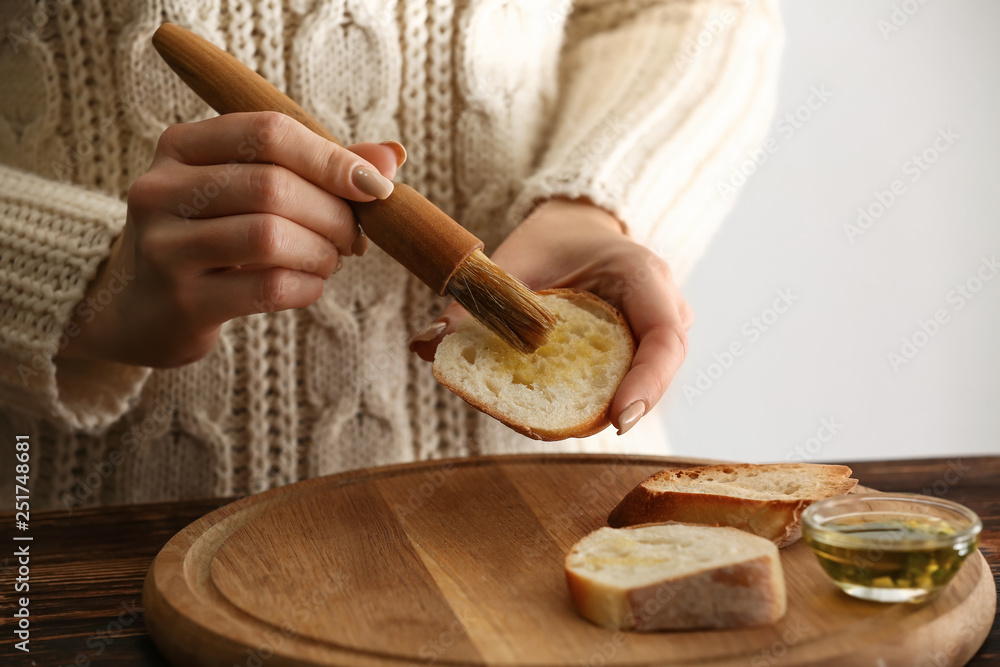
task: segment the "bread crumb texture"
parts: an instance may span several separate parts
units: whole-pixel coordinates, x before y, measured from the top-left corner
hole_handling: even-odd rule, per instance
[[[463,321],[455,332],[442,340],[435,357],[435,373],[446,377],[458,392],[467,394],[472,399],[494,407],[506,416],[531,428],[559,429],[578,424],[596,411],[607,409],[608,397],[613,395],[629,366],[632,346],[629,333],[598,305],[579,300],[572,301],[560,295],[542,295],[543,302],[557,318],[557,324],[546,343],[529,355],[513,348],[471,317]]]
[[[777,547],[769,540],[731,528],[678,524],[650,524],[633,528],[601,528],[584,537],[573,546],[565,561],[567,584],[574,606],[583,617],[603,627],[641,631],[752,626],[773,623],[784,615],[787,605],[784,577]]]
[[[778,558],[778,550],[770,541],[733,529],[679,524],[667,525],[646,526],[629,529],[602,528],[585,537],[573,548],[566,561],[567,567],[604,585],[619,589],[627,589],[654,584],[667,577],[692,574],[726,566],[763,556]]]

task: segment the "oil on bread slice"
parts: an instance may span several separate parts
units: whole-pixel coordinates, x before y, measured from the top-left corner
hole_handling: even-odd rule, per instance
[[[623,529],[601,528],[589,534],[574,545],[565,560],[565,573],[573,604],[581,616],[602,627],[635,631],[677,630],[701,628],[735,628],[775,623],[785,614],[787,605],[784,578],[777,547],[766,539],[731,528],[678,524],[653,524]]]
[[[635,349],[633,337],[623,317],[614,307],[593,294],[579,290],[559,289],[539,292],[543,302],[557,318],[557,324],[546,343],[529,355],[514,349],[474,319],[469,317],[438,345],[433,364],[434,375],[441,384],[478,409],[525,435],[540,440],[554,440],[592,435],[610,424],[609,409],[620,382],[630,368]]]
[[[608,520],[609,526],[618,527],[655,522],[673,521],[735,527],[772,540],[779,547],[789,546],[801,537],[801,514],[808,505],[821,499],[850,492],[858,482],[851,478],[852,470],[846,466],[798,463],[776,464],[724,464],[662,470],[647,478],[626,495],[610,514]]]

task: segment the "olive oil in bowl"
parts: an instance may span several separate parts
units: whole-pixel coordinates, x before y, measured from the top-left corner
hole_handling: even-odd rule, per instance
[[[888,495],[849,495],[832,498],[812,504],[803,515],[804,541],[812,548],[824,570],[841,589],[852,596],[882,602],[919,602],[934,596],[949,583],[967,557],[977,547],[981,521],[971,510],[955,503],[929,497],[907,494]]]

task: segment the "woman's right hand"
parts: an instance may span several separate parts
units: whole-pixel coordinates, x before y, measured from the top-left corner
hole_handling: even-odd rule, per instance
[[[308,306],[320,297],[325,280],[341,266],[342,257],[364,253],[368,246],[345,199],[361,202],[387,197],[392,190],[391,179],[405,155],[400,145],[360,144],[345,148],[324,140],[290,117],[274,112],[229,114],[199,122],[171,126],[161,135],[150,170],[136,180],[129,190],[127,222],[66,330],[68,341],[59,356],[102,359],[141,366],[172,367],[194,362],[210,352],[225,321],[241,316]]]

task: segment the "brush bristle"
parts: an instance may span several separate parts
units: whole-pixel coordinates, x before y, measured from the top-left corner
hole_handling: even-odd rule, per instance
[[[546,342],[548,335],[556,323],[555,317],[541,302],[538,296],[525,285],[502,270],[486,257],[480,250],[476,250],[457,269],[448,284],[447,292],[477,319],[516,349],[530,353]]]

